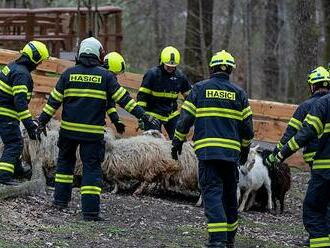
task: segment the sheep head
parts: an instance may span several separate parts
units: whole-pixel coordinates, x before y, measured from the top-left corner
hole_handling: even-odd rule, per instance
[[[256,146],[250,149],[250,151],[246,162],[244,166],[246,167],[248,172],[252,169],[255,163],[255,159],[257,155],[257,150],[259,147],[259,145]],[[242,173],[244,174],[243,171]]]
[[[167,139],[165,137],[160,131],[156,130],[149,130],[145,131],[141,134],[147,136],[151,136],[155,138],[159,138],[165,140]]]

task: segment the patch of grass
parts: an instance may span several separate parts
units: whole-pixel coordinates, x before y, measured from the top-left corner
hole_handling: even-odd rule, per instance
[[[283,248],[283,245],[277,244],[275,242],[269,241],[263,241],[256,238],[252,238],[244,236],[238,235],[236,237],[236,247],[245,248],[253,248],[257,247],[268,248]]]
[[[22,245],[18,243],[11,240],[9,241],[1,239],[0,240],[0,247],[3,248],[22,248],[27,247],[26,245]],[[27,246],[30,247],[32,248],[32,246]]]
[[[110,226],[110,227],[108,226],[105,231],[106,231],[107,234],[116,234],[114,235],[118,234],[122,234],[126,232],[127,232],[127,230],[123,228],[116,227]]]

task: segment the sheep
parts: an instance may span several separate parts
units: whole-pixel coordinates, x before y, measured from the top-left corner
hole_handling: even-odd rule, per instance
[[[115,140],[112,145],[112,149],[106,149],[106,154],[105,159],[102,165],[102,168],[107,180],[112,180],[117,184],[123,181],[135,179],[142,183],[140,187],[132,194],[137,195],[141,194],[148,185],[152,183],[160,183],[163,177],[167,176],[169,177],[178,172],[180,168],[177,162],[171,158],[170,147],[168,142],[161,139],[148,136],[138,136],[130,138]],[[118,189],[116,185],[113,193],[117,192]]]
[[[141,169],[147,170],[146,169],[151,160],[156,164],[152,167],[164,168],[164,163],[168,163],[167,168],[167,172],[156,178],[143,183],[134,193],[136,195],[142,193],[146,186],[152,182],[160,184],[163,189],[179,191],[196,191],[198,188],[198,180],[197,176],[198,172],[198,161],[192,146],[192,142],[188,142],[183,145],[182,153],[177,162],[171,158],[171,141],[167,141],[163,135],[158,130],[148,130],[143,133],[144,136],[153,136],[148,138],[142,138],[143,136],[132,137],[127,139],[116,140],[113,144],[113,150],[107,151],[106,156],[110,155],[116,157],[124,151],[124,153],[129,153],[129,155],[122,155],[122,164],[126,164],[130,162],[139,163],[126,168],[132,170],[136,173],[142,173]],[[110,160],[112,161],[108,165],[104,165],[103,170],[108,172],[106,173],[108,181],[112,179],[111,175],[114,175],[113,179],[116,183],[113,192],[115,194],[118,190],[118,184],[128,179],[138,179],[136,174],[135,177],[125,176],[125,174],[131,175],[132,172],[121,172],[118,176],[117,172],[122,168],[113,164],[119,162]],[[128,145],[133,151],[126,151]],[[114,165],[116,169],[111,171],[111,170]],[[147,158],[144,153],[149,153]],[[132,155],[135,159],[129,159]],[[154,146],[156,142],[157,147]],[[142,175],[140,174],[140,181]]]
[[[52,128],[47,131],[47,137],[43,136],[40,142],[31,142],[27,134],[26,130],[21,126],[22,134],[24,138],[24,145],[22,157],[22,161],[28,164],[34,164],[31,160],[30,152],[29,148],[38,153],[36,154],[40,154],[42,164],[47,181],[48,186],[53,181],[55,174],[58,155],[59,150],[57,144],[59,136],[59,132],[58,130],[60,125],[58,121],[52,120],[47,127],[48,130],[50,126]],[[111,148],[112,141],[114,140],[114,136],[112,130],[106,128],[106,132],[104,138],[106,142],[106,146]],[[79,166],[75,167],[74,176],[78,177],[82,175],[82,170],[80,170]],[[77,150],[77,161],[78,165],[82,164],[81,163],[78,148]]]
[[[269,175],[271,179],[272,201],[274,205],[274,210],[275,212],[277,208],[277,204],[276,201],[279,200],[280,204],[280,213],[282,214],[284,211],[284,201],[286,193],[290,188],[291,184],[291,175],[289,166],[285,163],[280,163],[279,165],[271,167],[267,167],[269,172]],[[268,150],[264,150],[260,156],[264,159],[269,156],[272,152],[273,151]]]
[[[123,139],[115,140],[111,132],[105,136],[106,142],[106,149],[104,162],[102,164],[103,175],[105,180],[115,182],[115,188],[112,193],[118,192],[118,184],[130,180],[137,180],[143,184],[133,193],[136,195],[141,194],[147,185],[154,182],[158,183],[163,180],[166,181],[165,185],[194,190],[197,189],[197,159],[192,148],[191,143],[185,144],[179,163],[171,158],[171,145],[170,141],[166,141],[164,136],[154,131],[148,131],[143,134],[148,136],[139,136]],[[29,163],[31,163],[27,147],[35,146],[32,149],[42,155],[44,169],[48,179],[53,179],[55,171],[58,152],[57,142],[58,138],[58,130],[49,130],[48,137],[44,137],[40,143],[36,142],[25,142],[25,146],[23,159]],[[77,176],[82,176],[82,164],[77,150],[77,163],[74,174]],[[53,128],[60,125],[52,123]]]
[[[272,210],[272,197],[271,184],[271,180],[269,176],[268,169],[264,166],[262,158],[257,152],[258,146],[252,148],[249,153],[247,162],[239,168],[239,181],[237,191],[237,197],[238,201],[240,200],[241,190],[245,191],[243,195],[241,203],[239,207],[238,211],[242,212],[245,209],[249,209],[253,205],[256,195],[257,190],[261,188],[264,185],[267,191],[268,198],[267,203],[268,210]],[[245,207],[247,200],[251,192],[251,198],[246,208]]]

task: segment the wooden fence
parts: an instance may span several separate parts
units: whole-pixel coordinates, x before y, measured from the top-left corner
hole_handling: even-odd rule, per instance
[[[112,50],[121,51],[122,37],[122,26],[121,22],[122,16],[122,11],[120,8],[111,6],[98,7],[97,13],[93,7],[90,11],[84,7],[80,8],[79,13],[77,8],[51,8],[29,9],[8,8],[0,9],[0,44],[3,48],[20,49],[27,41],[35,39],[46,43],[52,55],[58,57],[61,51],[72,52],[76,46],[77,39],[81,40],[88,37],[89,31],[92,31],[94,35],[96,34],[98,38],[103,45],[105,50]],[[89,15],[94,20],[97,15],[97,23],[89,19]]]
[[[285,130],[287,124],[296,108],[297,108],[297,105],[250,99],[249,101],[253,112],[255,137],[256,140],[264,141],[273,143],[277,143]],[[42,63],[33,74],[34,86],[34,93],[30,105],[31,112],[35,115],[40,113],[47,100],[49,94],[55,85],[59,75],[67,68],[74,65],[74,63],[70,61],[57,59],[58,58],[50,58],[50,59]],[[121,85],[128,89],[133,97],[135,97],[143,76],[141,74],[125,73],[118,78]],[[129,136],[136,135],[137,120],[129,114],[120,115],[127,127],[127,131],[125,132],[125,136]],[[20,55],[16,52],[8,50],[0,49],[0,64],[5,64],[17,58]],[[294,166],[305,166],[301,154],[298,153],[290,158],[289,163]],[[55,118],[60,118],[60,111],[58,111]]]

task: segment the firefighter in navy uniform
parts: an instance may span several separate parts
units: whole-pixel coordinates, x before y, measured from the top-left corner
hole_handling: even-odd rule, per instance
[[[160,65],[149,69],[144,76],[141,86],[137,95],[138,104],[146,110],[148,114],[149,114],[161,121],[170,139],[173,139],[175,128],[180,112],[179,113],[177,102],[179,92],[186,98],[191,89],[191,85],[183,72],[176,68],[180,61],[180,54],[178,50],[172,46],[168,46],[161,51],[160,58]],[[155,126],[145,125],[143,130],[155,129],[161,131],[161,126]]]
[[[209,238],[208,247],[234,247],[234,239],[238,225],[237,216],[237,198],[236,194],[237,186],[237,164],[246,162],[253,134],[252,113],[246,93],[239,87],[229,81],[229,76],[235,66],[234,58],[227,52],[223,50],[212,57],[210,64],[211,78],[200,82],[194,85],[192,90],[187,99],[183,104],[180,117],[175,131],[175,135],[172,144],[172,158],[177,159],[178,154],[181,154],[183,143],[191,126],[194,125],[194,134],[193,138],[195,151],[199,161],[199,181],[203,197],[205,214],[208,220],[208,226]]]
[[[90,221],[91,220],[97,221],[103,219],[99,216],[100,208],[100,199],[102,178],[101,163],[104,158],[105,147],[104,140],[104,130],[107,102],[113,100],[132,114],[146,122],[152,122],[156,125],[157,121],[152,117],[144,113],[144,110],[136,104],[125,89],[119,85],[112,73],[102,67],[104,50],[100,42],[96,39],[92,37],[86,39],[81,42],[78,53],[76,66],[68,69],[62,74],[56,86],[51,93],[50,97],[39,118],[40,125],[44,126],[49,121],[61,104],[63,104],[62,118],[58,142],[59,152],[55,182],[54,207],[63,208],[67,207],[71,197],[73,178],[73,172],[76,160],[76,150],[79,144],[80,150],[80,155],[83,165],[83,174],[81,190],[82,211],[84,220]]]
[[[124,59],[119,53],[115,52],[109,52],[104,58],[104,62],[103,66],[111,72],[115,77],[119,74],[124,73],[126,68],[126,64]],[[125,125],[120,119],[116,109],[115,102],[114,100],[108,102],[107,111],[107,113],[111,121],[114,125],[118,133],[123,134],[125,131]]]
[[[28,172],[21,166],[21,156],[23,149],[23,142],[20,129],[20,120],[22,122],[27,131],[30,138],[34,140],[37,138],[37,130],[38,126],[37,122],[33,120],[30,112],[28,108],[28,104],[31,100],[33,88],[33,81],[30,73],[44,60],[48,59],[49,55],[48,49],[43,43],[36,41],[31,41],[25,45],[21,52],[21,56],[15,61],[9,64],[3,68],[0,74],[0,134],[2,141],[4,144],[4,150],[0,160],[0,183],[5,184],[13,185],[18,183],[13,178],[14,175],[23,175]]]
[[[311,176],[303,205],[303,222],[306,230],[309,234],[310,247],[330,247],[329,230],[330,223],[327,217],[327,208],[329,204],[330,196],[329,187],[330,189],[330,95],[326,93],[326,95],[318,99],[313,105],[310,111],[307,115],[302,125],[302,128],[288,141],[276,155],[272,164],[274,166],[283,161],[302,147],[306,146],[310,141],[318,137],[319,137],[319,148],[314,157],[311,172]],[[315,73],[313,77],[316,80],[322,79],[322,87],[327,87],[330,83],[330,75],[324,70],[319,69],[319,73]]]
[[[271,165],[276,155],[283,146],[285,144],[301,129],[303,121],[310,110],[313,104],[321,97],[325,95],[329,92],[330,84],[323,85],[324,80],[326,82],[328,81],[317,75],[321,75],[329,73],[324,67],[320,66],[309,73],[307,84],[308,83],[311,93],[311,97],[298,106],[288,124],[288,126],[280,141],[277,145],[272,154],[266,158],[266,164]],[[312,167],[313,158],[316,153],[318,149],[318,137],[312,140],[304,147],[303,154],[304,161]]]

